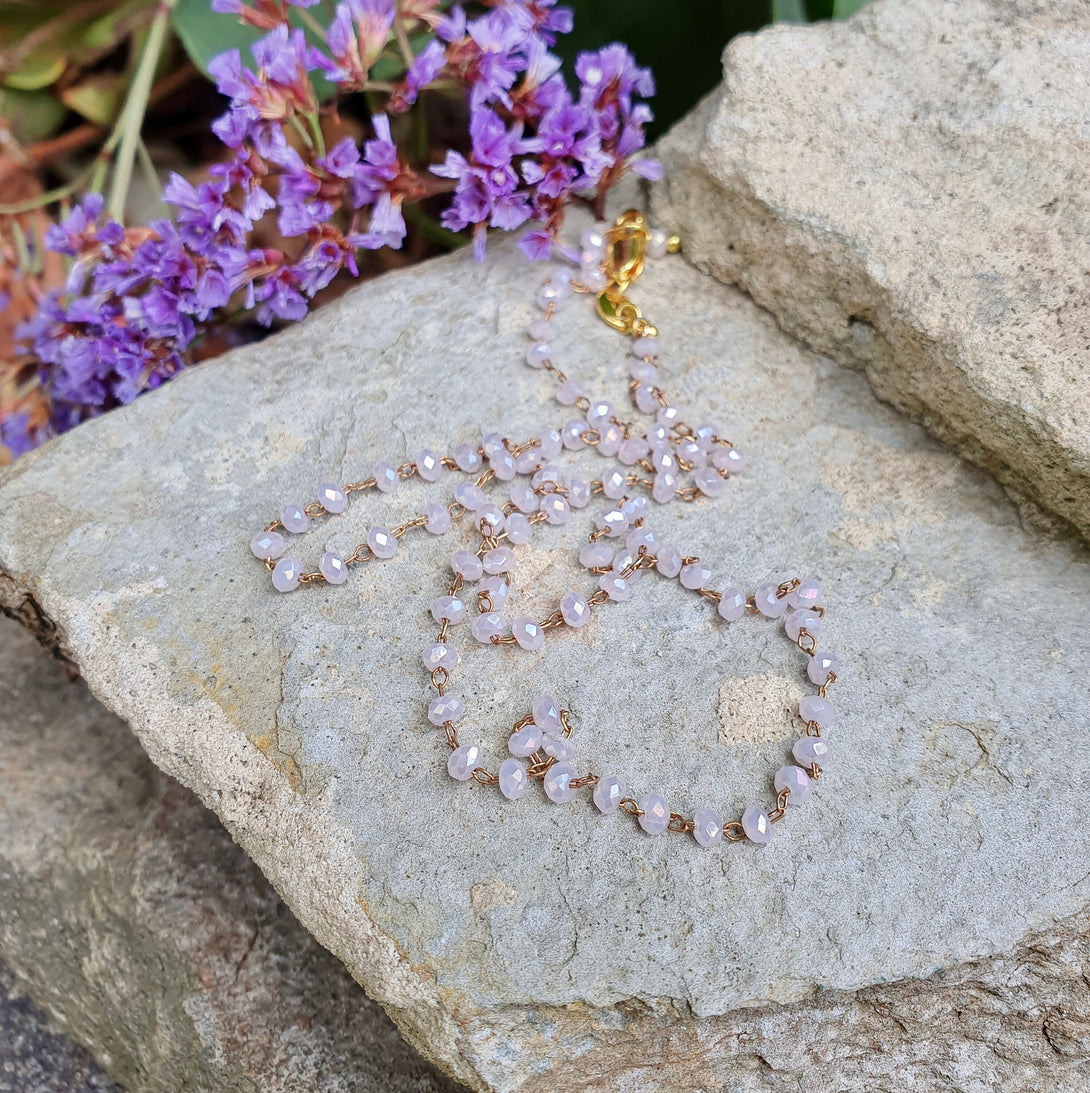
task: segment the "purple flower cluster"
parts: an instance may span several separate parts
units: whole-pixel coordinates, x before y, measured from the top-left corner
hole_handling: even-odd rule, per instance
[[[344,269],[355,277],[359,249],[400,248],[407,232],[402,206],[432,194],[453,191],[441,222],[452,231],[471,230],[477,255],[483,255],[487,227],[510,231],[534,220],[542,226],[523,237],[523,248],[533,257],[547,256],[565,209],[577,195],[596,204],[627,168],[655,178],[658,165],[631,158],[643,145],[653,79],[619,44],[579,56],[577,90],[570,91],[549,48],[572,27],[571,13],[551,0],[494,0],[474,19],[458,4],[444,14],[435,0],[339,0],[320,49],[289,21],[290,7],[312,8],[317,0],[212,0],[213,10],[231,14],[264,32],[252,48],[252,67],[234,49],[215,58],[208,68],[230,107],[212,126],[228,153],[199,186],[174,175],[164,191],[174,218],[127,229],[102,215],[102,198],[88,194],[49,235],[45,245],[73,260],[64,290],[45,299],[37,315],[20,330],[51,408],[50,426],[29,431],[25,414],[0,409],[0,440],[17,452],[161,383],[188,364],[195,340],[230,302],[265,324],[302,318],[313,296]],[[412,109],[424,87],[436,84],[464,95],[468,108],[468,147],[420,173],[410,167],[393,139],[390,117]],[[320,119],[337,105],[319,103],[312,80],[314,73],[335,84],[339,95],[360,91],[384,97],[384,112],[372,117],[372,136],[360,145],[348,137],[325,149]],[[251,233],[266,215],[272,216],[291,253],[252,248]],[[401,70],[396,79],[374,79],[378,61]],[[417,53],[405,56],[411,38],[431,35]]]

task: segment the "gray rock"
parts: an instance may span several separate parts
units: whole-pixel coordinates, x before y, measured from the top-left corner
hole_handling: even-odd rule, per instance
[[[753,302],[672,258],[652,266],[633,294],[661,328],[667,388],[722,426],[751,460],[720,502],[655,509],[654,525],[712,565],[717,586],[813,573],[826,581],[827,643],[846,654],[833,763],[810,807],[790,813],[766,848],[730,844],[710,854],[682,835],[647,838],[624,816],[600,818],[585,798],[566,808],[448,779],[444,736],[426,722],[427,680],[420,662],[444,559],[467,537],[415,534],[396,561],[370,564],[344,587],[276,595],[246,545],[284,500],[311,498],[322,479],[361,480],[378,457],[397,462],[500,424],[515,439],[568,416],[549,403],[550,383],[520,364],[537,278],[507,244],[479,266],[464,254],[370,282],[286,333],[218,360],[19,461],[0,478],[0,598],[51,622],[94,692],[133,727],[158,765],[197,791],[260,866],[307,928],[339,957],[421,1051],[475,1088],[490,1090],[764,1088],[766,1059],[793,1089],[814,1069],[813,1088],[873,1089],[914,1065],[921,1089],[1018,1088],[1028,1072],[1062,1084],[1069,1061],[1087,1057],[1077,1022],[1062,1033],[1068,1054],[1054,1058],[1032,1037],[998,1062],[972,1042],[984,1010],[1036,996],[1009,986],[1025,958],[1011,957],[1003,1002],[982,1004],[964,1025],[935,983],[905,986],[932,999],[943,1024],[925,1051],[912,1019],[872,1025],[867,1002],[840,993],[944,970],[971,995],[969,963],[1029,945],[1043,931],[1082,952],[1090,838],[1083,816],[1090,759],[1084,680],[1090,645],[1090,568],[1082,545],[1026,528],[998,486],[876,401],[862,377],[796,347]],[[606,608],[580,633],[554,636],[540,658],[511,647],[467,653],[456,680],[468,703],[462,738],[478,734],[494,766],[508,727],[538,690],[551,689],[572,709],[585,763],[619,768],[637,790],[661,788],[681,813],[710,802],[732,817],[752,800],[771,802],[770,776],[792,741],[788,704],[804,684],[800,653],[758,619],[724,632],[700,599],[649,576],[629,603]],[[564,310],[555,359],[620,401],[626,397],[625,346],[579,302]],[[587,520],[541,534],[517,568],[538,610],[567,587],[590,585],[573,560]],[[438,491],[412,481],[390,500],[370,496],[300,545],[309,560],[327,543],[350,548],[370,522],[404,520]],[[843,1078],[839,1045],[863,1030],[895,1047]],[[1082,1013],[1086,987],[1067,969],[1060,992]]]
[[[329,1091],[333,1093],[452,1093],[454,1087],[406,1045],[384,1013],[359,990],[340,963],[306,934],[255,867],[193,794],[153,766],[127,727],[90,696],[82,682],[67,683],[60,666],[44,657],[29,635],[4,618],[0,630],[0,954],[22,986],[133,1093]],[[85,1056],[33,1021],[25,999],[9,999],[5,972],[0,978],[0,1091],[39,1093],[114,1090]]]
[[[801,27],[779,26],[733,40],[724,56],[724,83],[659,145],[670,169],[656,199],[656,212],[685,235],[687,252],[701,268],[744,288],[788,330],[819,351],[864,370],[877,393],[974,461],[1090,535],[1090,273],[1090,193],[1086,153],[1086,119],[1090,114],[1090,6],[1080,0],[964,0],[876,0],[847,22]]]

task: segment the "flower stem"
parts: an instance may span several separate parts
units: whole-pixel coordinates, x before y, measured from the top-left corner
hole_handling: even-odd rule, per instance
[[[152,22],[140,61],[133,78],[120,121],[120,142],[110,192],[108,207],[110,215],[116,220],[122,221],[145,112],[157,65],[166,39],[171,11],[178,0],[160,0],[157,12]]]

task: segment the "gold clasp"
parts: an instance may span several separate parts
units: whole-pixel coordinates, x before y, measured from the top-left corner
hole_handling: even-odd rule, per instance
[[[604,273],[607,279],[606,287],[597,297],[597,312],[612,329],[626,335],[636,334],[655,335],[655,328],[644,320],[640,308],[625,297],[626,288],[642,274],[650,232],[645,218],[638,210],[630,209],[621,214],[605,233]]]

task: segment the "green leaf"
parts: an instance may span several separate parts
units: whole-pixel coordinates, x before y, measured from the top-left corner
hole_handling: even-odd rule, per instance
[[[64,89],[60,94],[61,101],[71,109],[93,123],[104,127],[114,120],[119,110],[124,80],[118,75],[100,75],[89,77],[81,82]]]
[[[808,21],[803,0],[771,0],[772,18],[774,22],[799,23],[804,23]]]
[[[67,108],[47,90],[29,91],[5,89],[0,93],[0,110],[11,125],[13,134],[21,144],[31,144],[49,137],[56,131],[67,114]]]
[[[851,16],[865,4],[868,0],[833,0],[832,19],[845,19]]]
[[[57,80],[66,68],[67,60],[63,53],[51,46],[44,46],[39,50],[33,51],[24,58],[17,69],[7,74],[4,78],[5,85],[10,88],[29,91],[40,89],[49,86]]]

